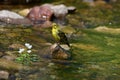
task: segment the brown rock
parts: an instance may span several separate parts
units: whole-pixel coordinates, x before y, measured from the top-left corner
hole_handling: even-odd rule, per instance
[[[54,59],[58,59],[65,60],[70,58],[71,57],[71,53],[70,53],[59,45],[60,44],[55,44],[51,46],[51,50],[52,58]]]

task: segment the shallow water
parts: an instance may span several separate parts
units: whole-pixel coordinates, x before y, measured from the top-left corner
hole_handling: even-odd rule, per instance
[[[100,7],[89,7],[85,4],[81,3],[83,4],[75,6],[78,8],[78,9],[75,14],[66,16],[69,20],[69,24],[76,32],[70,38],[70,43],[72,46],[72,59],[70,60],[56,60],[46,57],[49,53],[49,47],[53,44],[55,43],[53,38],[51,34],[51,28],[46,29],[48,28],[43,29],[41,28],[37,28],[37,29],[32,26],[27,26],[16,25],[18,26],[12,25],[1,27],[0,28],[0,52],[8,53],[7,52],[9,51],[11,55],[13,51],[15,54],[19,54],[18,53],[14,51],[18,51],[19,45],[24,45],[25,43],[29,43],[34,46],[33,47],[33,53],[37,55],[39,57],[39,61],[35,62],[32,62],[32,64],[28,66],[32,68],[30,69],[24,69],[20,70],[17,72],[10,70],[12,71],[7,70],[10,72],[13,72],[17,79],[28,80],[67,80],[119,80],[120,78],[120,54],[119,50],[120,44],[119,39],[120,41],[119,33],[110,33],[113,31],[103,32],[95,31],[93,27],[101,26],[101,25],[109,27],[112,27],[114,32],[114,28],[119,29],[119,21],[117,21],[119,18],[115,16],[120,16],[119,13],[119,6],[114,4],[111,5],[116,8],[112,9],[108,9],[104,6]],[[18,45],[14,47],[18,47],[18,48],[13,48],[9,47],[13,44],[17,44]],[[78,0],[72,5],[79,4]],[[72,0],[71,0],[69,5],[71,5]],[[94,12],[97,11],[96,13]]]

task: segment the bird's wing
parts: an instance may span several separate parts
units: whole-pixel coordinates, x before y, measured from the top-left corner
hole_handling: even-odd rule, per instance
[[[58,33],[59,31],[58,35],[60,36],[60,42],[64,44],[68,44],[66,45],[70,46],[67,38],[64,32],[63,32],[59,30]]]

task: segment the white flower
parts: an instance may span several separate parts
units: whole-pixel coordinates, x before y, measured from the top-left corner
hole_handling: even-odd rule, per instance
[[[18,52],[18,53],[22,53],[25,49],[24,48],[20,48]]]
[[[31,47],[33,46],[28,43],[25,43],[25,46],[29,49],[33,48]]]
[[[25,43],[25,45],[27,48],[30,44],[29,43]]]
[[[26,48],[31,49],[32,47],[32,45],[30,45]]]
[[[28,54],[29,53],[33,52],[31,50],[27,50]]]

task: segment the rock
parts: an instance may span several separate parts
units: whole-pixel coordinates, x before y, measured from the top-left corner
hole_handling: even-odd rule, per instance
[[[63,45],[59,45],[55,43],[56,44],[51,44],[47,47],[43,48],[39,50],[39,55],[44,58],[54,60],[54,61],[58,60],[62,61],[60,60],[65,60],[63,61],[64,63],[66,59],[66,61],[71,58],[71,55],[70,48],[68,48],[68,46]]]
[[[68,8],[67,6],[68,12],[69,13],[74,13],[76,9],[77,8],[73,6],[69,6]]]
[[[71,55],[70,51],[69,53],[68,50],[66,50],[59,45],[57,44],[55,44],[51,46],[51,50],[52,58],[54,59],[58,59],[65,60],[70,59]]]
[[[31,20],[34,24],[42,24],[46,21],[52,21],[52,20],[60,24],[65,24],[66,19],[66,15],[69,13],[73,13],[76,9],[74,6],[70,6],[68,7],[63,4],[57,5],[48,4],[44,4],[40,6],[37,6],[33,7],[27,15],[26,17]]]
[[[0,13],[0,18],[3,17],[1,18],[6,17],[7,17],[15,19],[20,18],[18,19],[23,19],[24,17],[17,14],[17,13],[7,10],[1,10]]]
[[[29,26],[34,24],[28,19],[26,18],[20,19],[22,18],[17,19],[19,18],[16,19],[7,17],[0,17],[0,22],[4,22],[6,24],[11,24],[20,25],[24,25]]]
[[[23,16],[27,16],[27,15],[30,11],[30,9],[24,9],[18,12],[18,13]]]
[[[56,19],[54,19],[54,21],[60,24],[64,24],[63,25],[65,24],[65,20],[66,16],[68,13],[68,9],[65,5],[61,4],[62,5],[56,5],[50,8],[53,9],[54,15]]]
[[[60,46],[62,46],[60,47],[68,51],[70,50],[70,46],[69,48],[68,45],[61,44]]]
[[[9,74],[7,71],[0,71],[0,80],[8,80]]]
[[[51,27],[52,23],[53,22],[47,21],[42,25],[41,26],[41,27],[46,28],[47,28]]]
[[[35,24],[34,27],[35,29],[44,28],[50,28],[52,24],[52,22],[50,21],[46,21],[42,24]]]
[[[95,30],[101,32],[103,32],[115,34],[119,34],[120,32],[120,28],[109,28],[106,26],[99,26],[94,29]]]
[[[68,9],[67,8],[64,4],[59,4],[61,5],[57,5],[50,7],[53,9],[54,13],[55,16],[58,17],[61,15],[62,16],[63,15],[64,16],[68,13]]]
[[[73,6],[70,6],[68,7],[63,4],[57,5],[48,4],[44,4],[40,6],[36,6],[30,9],[25,9],[19,12],[19,14],[16,13],[11,11],[5,10],[0,11],[0,24],[4,25],[8,24],[23,25],[31,26],[32,25],[40,24],[40,26],[46,27],[46,23],[44,22],[49,21],[55,21],[55,22],[63,25],[65,24],[67,20],[66,21],[66,16],[68,13],[72,13],[77,9]],[[20,14],[24,16],[22,16],[18,15]],[[26,16],[26,18],[22,17],[25,16]],[[48,22],[47,23],[48,25]]]
[[[36,6],[31,9],[27,16],[27,18],[29,18],[34,24],[38,24],[43,23],[48,20],[50,20],[53,14],[52,8],[51,10],[49,6],[44,6],[46,5],[42,6]]]

